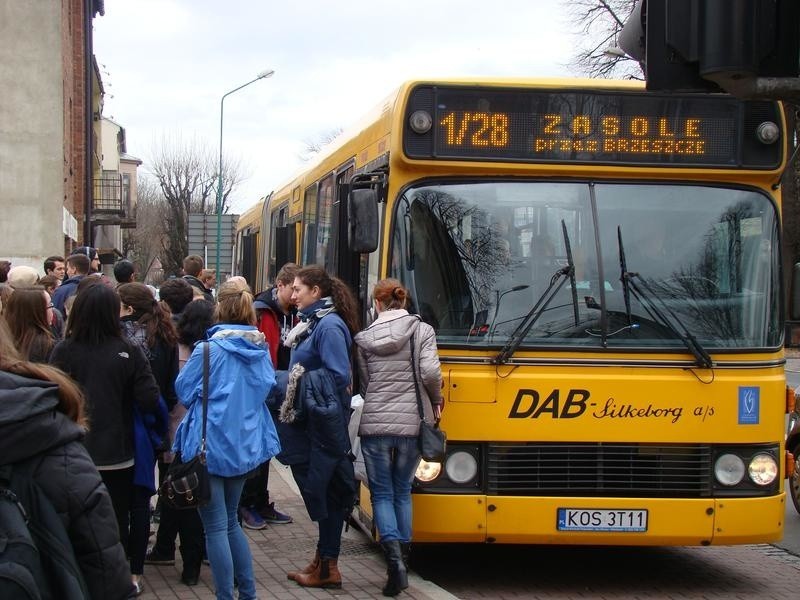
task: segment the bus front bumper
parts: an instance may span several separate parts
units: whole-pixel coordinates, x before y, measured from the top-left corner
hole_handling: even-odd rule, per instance
[[[782,539],[786,497],[783,492],[776,496],[756,498],[694,499],[538,497],[490,497],[478,495],[451,495],[413,494],[413,541],[418,542],[452,542],[587,545],[725,545],[772,542]],[[565,512],[559,509],[570,509],[570,516],[606,514],[612,510],[626,516],[636,515],[641,518],[646,510],[646,531],[624,531],[580,530],[581,520],[571,521],[572,530],[559,530],[559,515],[564,520]],[[594,527],[592,519],[587,517],[585,526]]]

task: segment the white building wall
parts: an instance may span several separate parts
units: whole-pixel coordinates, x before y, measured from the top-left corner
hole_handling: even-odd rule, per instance
[[[13,265],[27,264],[41,270],[44,257],[63,253],[64,143],[60,4],[45,0],[0,0],[0,89],[2,93],[0,104],[0,221],[0,258],[12,260]]]
[[[120,155],[118,143],[118,135],[121,129],[119,125],[104,116],[101,121],[101,163],[103,171],[120,171]]]

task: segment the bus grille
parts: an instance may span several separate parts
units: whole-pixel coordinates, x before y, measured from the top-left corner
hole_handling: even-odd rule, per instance
[[[488,445],[487,491],[489,495],[535,496],[582,495],[592,497],[685,497],[694,498],[711,496],[712,468],[710,445],[663,445],[596,443],[503,443]]]

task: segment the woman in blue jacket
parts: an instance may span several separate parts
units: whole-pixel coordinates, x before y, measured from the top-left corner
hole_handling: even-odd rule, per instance
[[[220,288],[215,313],[216,325],[208,330],[208,342],[210,346],[206,455],[211,487],[211,501],[199,510],[206,534],[206,547],[218,599],[234,599],[234,575],[238,583],[240,600],[257,598],[251,555],[246,537],[242,531],[237,518],[238,502],[248,473],[279,452],[280,447],[273,422],[264,402],[276,381],[264,337],[255,326],[256,319],[251,291],[239,283],[225,283]],[[177,431],[174,451],[181,453],[182,460],[188,461],[199,453],[202,428],[203,343],[199,343],[176,380],[176,391],[187,412]]]
[[[289,369],[290,373],[296,365],[302,365],[305,372],[327,369],[341,405],[341,417],[336,420],[341,429],[332,435],[349,441],[347,435],[351,390],[351,355],[352,335],[359,330],[358,309],[355,297],[344,282],[328,275],[322,267],[314,265],[301,269],[294,279],[292,301],[296,304],[301,321],[290,333],[285,343],[292,347]],[[288,578],[305,587],[340,588],[342,579],[338,567],[338,558],[344,521],[352,505],[351,489],[355,489],[352,463],[344,452],[339,463],[340,471],[346,474],[348,466],[351,481],[337,483],[336,477],[331,479],[324,499],[323,518],[311,517],[318,521],[319,535],[316,555],[310,564],[302,570],[288,573]],[[318,447],[313,440],[314,432],[306,427],[304,436],[293,436],[284,442],[293,446],[286,449],[293,457],[290,464],[294,478],[304,495],[310,514],[315,513],[319,506],[308,506],[309,498],[308,490],[315,475],[313,466],[318,462],[311,455]]]

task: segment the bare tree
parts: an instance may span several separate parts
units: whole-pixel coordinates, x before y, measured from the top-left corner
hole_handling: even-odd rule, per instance
[[[183,259],[188,253],[188,217],[189,213],[217,214],[219,165],[215,152],[207,145],[195,139],[187,143],[178,138],[163,137],[161,145],[152,153],[154,157],[150,165],[151,171],[160,188],[164,203],[163,220],[166,234],[164,238],[162,262],[166,273],[179,274]],[[227,159],[222,162],[222,181],[221,212],[226,213],[229,209],[230,195],[244,179],[240,161]]]
[[[135,229],[126,230],[123,237],[123,253],[137,265],[137,269],[143,280],[147,277],[147,272],[156,259],[160,257],[163,250],[166,233],[164,225],[165,202],[157,182],[151,177],[140,175],[137,179],[137,200],[135,209],[136,225]]]
[[[636,4],[636,0],[563,0],[563,4],[570,14],[581,42],[575,55],[570,63],[571,68],[588,76],[602,78],[615,77],[643,79],[642,67],[635,60],[613,52],[606,52],[610,48],[616,48],[619,34]],[[800,156],[789,154],[795,158],[787,167],[782,176],[782,243],[784,282],[787,293],[786,297],[787,315],[792,317],[792,307],[789,303],[793,269],[793,265],[800,261]],[[800,135],[800,121],[797,104],[784,103],[787,119],[787,134],[789,138],[789,153],[793,152]]]
[[[575,27],[575,36],[579,38],[576,52],[568,66],[577,72],[595,78],[643,79],[644,75],[640,64],[635,60],[625,55],[618,48],[618,38],[620,31],[636,5],[636,0],[564,0],[563,5],[571,16],[571,20]]]
[[[305,147],[299,158],[305,162],[321,152],[323,148],[333,141],[342,133],[343,129],[340,126],[318,135],[315,139],[308,139],[303,140]]]

